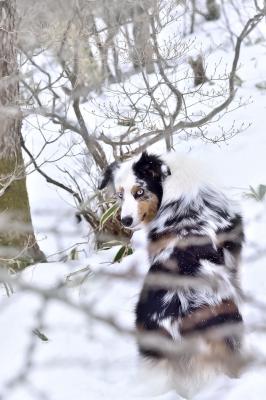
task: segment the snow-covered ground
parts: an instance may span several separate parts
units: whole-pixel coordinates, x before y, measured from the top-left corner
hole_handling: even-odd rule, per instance
[[[84,253],[80,260],[42,264],[27,269],[22,275],[22,290],[17,289],[14,283],[14,293],[8,298],[4,289],[1,293],[0,333],[1,353],[0,382],[0,399],[7,400],[80,400],[143,399],[172,400],[181,398],[172,390],[167,389],[157,375],[154,380],[144,372],[139,362],[134,337],[130,334],[120,332],[103,321],[96,321],[88,316],[90,312],[108,318],[112,317],[117,325],[130,331],[134,324],[134,308],[141,285],[141,279],[112,279],[108,274],[124,272],[137,265],[137,270],[144,275],[147,268],[145,249],[139,246],[134,254],[117,265],[111,263],[115,250],[94,253],[87,244],[86,227],[76,224],[74,216],[75,210],[70,200],[45,182],[36,172],[28,176],[28,187],[35,229],[40,233],[40,244],[47,256],[81,242]],[[266,80],[265,68],[266,62],[266,39],[243,46],[240,59],[241,65],[237,74],[243,81],[237,92],[237,100],[241,97],[247,103],[208,127],[209,134],[214,135],[221,125],[226,129],[235,121],[238,127],[243,123],[252,125],[227,142],[217,145],[203,142],[200,138],[187,141],[176,139],[176,150],[183,152],[191,151],[196,157],[209,163],[212,174],[214,168],[222,184],[232,197],[240,201],[243,211],[246,229],[246,243],[241,270],[241,280],[244,291],[265,304],[265,310],[261,311],[253,304],[243,304],[242,310],[248,333],[246,337],[247,343],[259,357],[266,356],[266,331],[259,333],[252,328],[254,324],[265,323],[266,297],[266,237],[265,233],[266,219],[266,203],[244,197],[250,185],[266,184],[266,90],[258,89],[255,85]],[[210,387],[195,396],[194,400],[238,400],[264,400],[266,390],[265,367],[253,366],[238,379],[220,378]],[[218,45],[220,32],[215,23],[205,23],[197,36],[198,43],[206,44],[206,37],[211,36],[212,50]],[[225,41],[216,51],[212,51],[208,60],[210,64],[221,59],[225,64],[233,58],[229,40]],[[66,279],[67,275],[89,266],[94,273],[86,275],[86,271]],[[29,124],[24,124],[28,140],[34,142]],[[49,340],[43,340],[33,332],[36,328]],[[54,172],[52,164],[45,167],[47,171]],[[260,28],[265,35],[265,21]],[[47,293],[53,300],[47,301]],[[60,150],[64,151],[64,140]],[[58,156],[58,149],[53,149]]]

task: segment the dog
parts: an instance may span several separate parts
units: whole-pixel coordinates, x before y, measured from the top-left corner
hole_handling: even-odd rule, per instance
[[[167,359],[174,368],[174,372],[181,387],[186,382],[183,394],[191,393],[191,384],[197,391],[199,382],[207,381],[211,375],[221,372],[231,375],[237,374],[239,355],[241,351],[241,330],[243,322],[239,307],[240,292],[238,270],[244,238],[242,218],[237,205],[218,189],[198,162],[190,157],[169,153],[164,157],[144,152],[136,159],[120,163],[112,163],[106,170],[99,187],[101,190],[111,184],[121,207],[121,221],[124,226],[134,230],[144,228],[147,234],[147,245],[150,267],[142,288],[136,308],[136,327],[140,353],[145,357],[158,361]],[[157,335],[173,345],[169,350],[148,340],[149,335]],[[183,343],[187,344],[183,352],[175,352]]]

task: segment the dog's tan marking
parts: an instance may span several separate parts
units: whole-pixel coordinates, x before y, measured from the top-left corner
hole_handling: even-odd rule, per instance
[[[180,331],[183,336],[187,334],[192,333],[197,329],[197,325],[204,321],[208,321],[208,320],[223,314],[224,315],[228,315],[232,314],[239,313],[238,307],[236,305],[233,300],[227,299],[229,300],[223,300],[221,303],[214,306],[207,306],[207,305],[193,311],[189,314],[181,319],[180,326]],[[207,326],[205,330],[208,330]]]
[[[166,233],[164,236],[155,241],[149,242],[148,249],[149,256],[152,258],[156,256],[163,250],[170,246],[175,244],[176,242],[176,235],[172,233]]]
[[[158,207],[158,199],[156,195],[153,194],[152,193],[148,199],[139,199],[138,209],[138,213],[141,221],[145,223],[148,223],[153,220],[157,213]]]
[[[181,335],[185,336],[188,335],[196,340],[201,340],[206,344],[201,351],[193,356],[193,362],[195,369],[199,368],[200,371],[205,368],[209,368],[226,373],[227,375],[237,377],[246,365],[247,361],[238,351],[234,351],[228,344],[226,340],[229,332],[223,331],[223,327],[219,325],[212,327],[206,327],[206,330],[200,331],[200,336],[196,326],[202,322],[222,314],[227,315],[239,313],[238,307],[231,298],[227,300],[223,300],[220,304],[213,306],[206,306],[196,310],[190,314],[181,319],[179,327]],[[241,324],[241,321],[237,322],[235,320],[234,324],[236,323]]]

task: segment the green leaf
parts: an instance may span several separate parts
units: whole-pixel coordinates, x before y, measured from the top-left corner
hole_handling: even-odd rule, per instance
[[[254,86],[258,89],[261,90],[266,90],[266,81],[263,81],[258,83]]]
[[[121,247],[116,254],[113,260],[113,263],[117,262],[121,262],[121,261],[126,254],[127,252],[127,246],[121,246]]]
[[[258,196],[260,200],[263,200],[264,196],[265,198],[266,190],[266,185],[260,184],[258,188]]]
[[[249,186],[250,192],[248,192],[245,194],[246,196],[247,197],[255,199],[257,201],[262,201],[264,198],[266,194],[266,185],[260,184],[257,189],[255,189],[251,186]]]
[[[127,250],[127,255],[132,255],[133,253],[133,249],[130,247],[128,247]]]
[[[78,251],[76,247],[75,247],[70,251],[69,258],[68,256],[69,260],[78,260],[79,256]]]
[[[32,333],[39,337],[42,341],[47,341],[49,340],[45,334],[44,336],[43,332],[42,334],[37,328],[35,329],[31,332],[34,332]]]
[[[124,257],[129,255],[133,254],[133,252],[132,248],[126,245],[122,245],[116,254],[113,260],[113,263],[117,262],[121,262]]]
[[[251,186],[249,186],[251,193],[254,197],[257,197],[257,194],[255,189]]]
[[[112,206],[103,213],[100,219],[100,229],[104,228],[103,227],[110,218],[115,216],[119,208],[119,205],[117,204],[115,204]]]
[[[5,289],[7,296],[9,297],[14,293],[13,288],[11,284],[7,282],[1,282],[3,285]]]

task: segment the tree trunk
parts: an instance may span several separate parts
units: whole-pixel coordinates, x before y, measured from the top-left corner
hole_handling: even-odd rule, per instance
[[[133,62],[134,68],[137,69],[143,67],[145,67],[147,73],[154,73],[153,49],[150,38],[150,29],[149,16],[147,11],[138,4],[133,8],[133,31],[134,41]]]
[[[7,265],[16,270],[36,261],[44,260],[44,256],[35,240],[31,218],[28,196],[26,186],[25,171],[20,143],[21,125],[21,116],[19,110],[19,80],[16,49],[15,18],[16,4],[15,0],[0,1],[0,219],[1,223],[0,234],[0,265]]]

